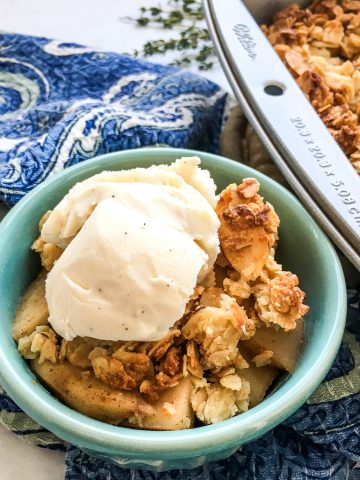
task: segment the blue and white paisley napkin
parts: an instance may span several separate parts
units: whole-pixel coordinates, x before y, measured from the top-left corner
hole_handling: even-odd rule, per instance
[[[3,33],[0,37],[0,201],[12,206],[35,186],[51,175],[69,166],[106,152],[158,144],[194,148],[215,152],[219,151],[219,137],[227,113],[228,97],[218,86],[203,78],[171,67],[156,65],[112,53],[104,53],[72,44],[63,44],[45,39]],[[349,292],[349,310],[347,328],[341,348],[332,368],[317,392],[288,420],[256,441],[242,447],[230,458],[188,471],[175,471],[160,473],[121,468],[110,461],[91,457],[75,447],[63,442],[31,419],[0,389],[0,422],[32,444],[65,452],[65,480],[93,479],[98,480],[168,480],[172,479],[215,480],[289,480],[316,479],[354,480],[360,478],[360,292]]]
[[[104,153],[159,144],[175,147],[187,147],[217,152],[219,148],[219,137],[224,119],[228,95],[216,85],[204,78],[171,67],[153,64],[118,54],[100,52],[71,44],[61,44],[47,39],[8,34],[2,34],[0,38],[0,199],[12,206],[30,190],[45,179],[69,166]]]

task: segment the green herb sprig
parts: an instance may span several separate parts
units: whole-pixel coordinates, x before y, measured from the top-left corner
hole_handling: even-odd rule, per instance
[[[127,18],[121,20],[126,20],[135,21],[138,26],[143,27],[156,27],[160,29],[166,29],[177,30],[176,36],[167,40],[162,39],[146,42],[140,50],[133,51],[132,54],[138,57],[143,56],[147,57],[168,52],[179,52],[179,54],[171,64],[181,66],[196,64],[199,70],[208,70],[212,68],[214,64],[215,54],[209,34],[207,29],[201,25],[205,18],[201,0],[168,0],[166,9],[160,6],[144,7],[140,7],[140,15],[137,19]]]

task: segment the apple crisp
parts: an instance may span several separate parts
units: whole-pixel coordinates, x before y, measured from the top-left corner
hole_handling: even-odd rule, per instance
[[[315,0],[306,8],[301,8],[296,4],[292,4],[276,14],[271,25],[262,27],[265,34],[329,130],[356,170],[360,175],[360,130],[359,119],[360,109],[359,105],[360,97],[360,0]]]
[[[292,273],[284,271],[274,258],[278,237],[279,219],[273,207],[259,195],[259,182],[249,177],[239,185],[230,185],[220,194],[216,210],[220,223],[219,233],[221,252],[212,271],[202,283],[196,287],[183,315],[161,340],[152,342],[99,340],[88,337],[77,337],[70,341],[61,338],[49,325],[45,293],[45,282],[47,273],[64,251],[37,238],[32,247],[39,254],[44,268],[25,294],[18,309],[13,328],[13,337],[18,343],[18,350],[41,380],[64,403],[84,414],[109,423],[147,429],[172,430],[193,427],[195,421],[205,424],[209,424],[225,420],[259,403],[280,371],[293,369],[301,346],[303,335],[303,317],[309,309],[303,302],[305,294],[298,286],[298,278]],[[45,222],[40,219],[40,231]]]

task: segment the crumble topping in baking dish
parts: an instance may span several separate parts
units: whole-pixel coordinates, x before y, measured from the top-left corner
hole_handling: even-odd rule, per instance
[[[262,27],[265,34],[317,112],[356,170],[360,175],[360,127],[359,122],[360,106],[360,0],[315,0],[306,8],[301,8],[296,4],[292,4],[276,14],[271,25]]]

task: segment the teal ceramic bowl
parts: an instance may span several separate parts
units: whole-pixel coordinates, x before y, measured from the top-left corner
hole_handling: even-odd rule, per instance
[[[292,194],[271,179],[247,167],[224,158],[206,153],[166,148],[148,148],[104,155],[70,168],[36,188],[14,207],[0,225],[0,320],[1,324],[0,347],[0,366],[1,382],[8,393],[27,414],[61,438],[92,454],[108,457],[125,467],[139,467],[156,470],[179,468],[192,468],[230,455],[242,444],[252,441],[284,420],[306,401],[327,373],[339,347],[344,328],[346,309],[346,299],[344,279],[337,255],[326,237]],[[210,171],[220,189],[245,177],[254,176],[261,182],[261,192],[274,206],[281,219],[280,238],[277,257],[284,266],[298,275],[311,309],[305,320],[305,342],[296,369],[259,405],[245,413],[226,421],[185,431],[167,432],[142,431],[109,425],[89,418],[67,407],[54,397],[41,385],[17,351],[16,345],[11,336],[11,327],[14,313],[25,288],[41,268],[37,256],[30,251],[30,246],[37,235],[38,220],[45,211],[55,206],[74,183],[104,170],[126,169],[138,166],[145,167],[158,163],[167,163],[186,155],[198,155],[202,160],[202,166]]]

